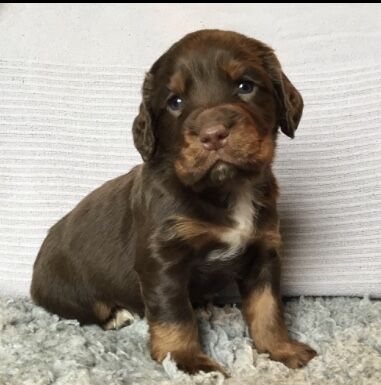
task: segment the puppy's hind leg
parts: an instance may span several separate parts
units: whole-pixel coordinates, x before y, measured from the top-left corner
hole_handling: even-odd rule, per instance
[[[104,330],[117,330],[129,325],[134,322],[134,320],[139,317],[134,313],[122,308],[112,308],[108,306],[102,302],[97,302],[96,307],[95,305],[95,310],[98,315],[98,317],[101,321],[100,323]]]

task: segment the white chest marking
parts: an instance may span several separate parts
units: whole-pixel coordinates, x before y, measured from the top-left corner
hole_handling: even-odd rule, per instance
[[[226,248],[212,251],[207,257],[208,261],[214,261],[218,260],[223,261],[229,260],[237,256],[246,246],[250,238],[253,236],[254,228],[255,208],[253,202],[254,197],[251,186],[245,186],[239,193],[233,207],[232,219],[235,225],[225,232],[221,234],[220,238],[222,242],[226,243]]]

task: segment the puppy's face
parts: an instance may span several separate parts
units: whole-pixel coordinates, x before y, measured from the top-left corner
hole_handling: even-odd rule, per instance
[[[205,30],[188,35],[173,46],[155,63],[146,77],[143,87],[143,101],[133,127],[135,143],[144,160],[169,163],[182,183],[190,186],[211,185],[222,185],[237,177],[252,177],[260,174],[262,170],[271,164],[274,154],[276,134],[279,126],[285,134],[292,137],[301,117],[303,105],[302,98],[283,73],[278,61],[270,48],[255,40],[236,33],[211,30]]]

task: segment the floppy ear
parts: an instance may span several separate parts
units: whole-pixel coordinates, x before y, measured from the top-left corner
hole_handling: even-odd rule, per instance
[[[302,116],[303,109],[304,103],[301,95],[298,91],[289,80],[285,74],[281,71],[280,77],[280,81],[276,87],[276,91],[278,96],[280,111],[279,125],[283,133],[292,138],[293,138]]]
[[[278,103],[278,124],[282,132],[291,138],[293,138],[302,116],[304,103],[301,95],[283,72],[279,62],[272,50],[264,58],[265,64],[268,70],[274,86]]]
[[[139,113],[134,120],[132,128],[133,137],[135,146],[141,155],[144,161],[146,162],[150,160],[153,154],[155,147],[155,140],[152,122],[152,114],[150,106],[150,102],[153,86],[153,76],[151,73],[147,73],[144,80],[142,88],[142,101],[139,108]]]

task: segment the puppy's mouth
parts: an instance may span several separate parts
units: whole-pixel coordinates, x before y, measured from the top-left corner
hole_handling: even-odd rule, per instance
[[[234,188],[241,183],[245,179],[250,179],[254,178],[260,174],[259,168],[255,168],[252,166],[242,165],[238,165],[232,162],[216,157],[211,165],[201,170],[191,184],[195,190],[201,190],[212,187],[227,190]]]
[[[239,157],[225,149],[221,149],[216,151],[196,151],[192,157],[183,158],[179,161],[175,163],[176,172],[183,183],[189,186],[209,186],[222,187],[236,181],[246,178],[252,177],[260,173],[261,165],[252,158],[243,157]]]

